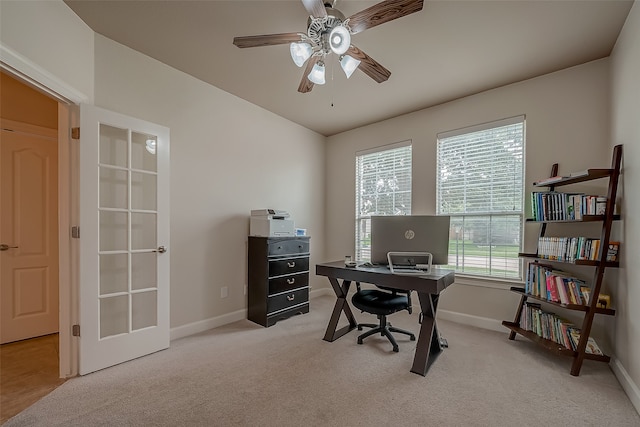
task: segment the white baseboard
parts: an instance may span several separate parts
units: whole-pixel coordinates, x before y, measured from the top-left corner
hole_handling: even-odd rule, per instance
[[[462,324],[500,332],[509,332],[502,324],[500,320],[493,319],[470,315],[462,313],[444,310],[437,310],[437,318]]]
[[[610,366],[616,377],[638,413],[640,414],[640,389],[629,376],[625,368],[617,358],[612,357],[610,362]]]
[[[199,333],[211,329],[242,320],[247,318],[247,309],[237,310],[237,311],[180,326],[170,329],[170,340],[174,340]],[[310,299],[326,295],[334,295],[333,291],[328,288],[322,288],[315,290],[311,290],[309,295]]]
[[[174,340],[195,334],[231,323],[242,320],[247,318],[247,309],[242,309],[234,312],[191,323],[170,329],[170,340]]]

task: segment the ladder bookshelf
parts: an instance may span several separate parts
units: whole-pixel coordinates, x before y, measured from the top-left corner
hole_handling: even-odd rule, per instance
[[[609,362],[610,356],[587,352],[587,346],[595,314],[615,316],[615,310],[598,306],[605,269],[619,267],[618,260],[608,260],[608,251],[613,221],[621,218],[614,214],[615,204],[622,157],[622,145],[614,146],[611,169],[591,169],[565,176],[558,176],[558,164],[553,164],[550,177],[534,183],[534,187],[545,187],[550,192],[555,192],[556,188],[598,179],[608,179],[607,197],[604,212],[596,215],[582,215],[580,219],[538,219],[526,220],[540,224],[539,238],[545,237],[548,223],[587,222],[597,221],[602,223],[597,254],[588,259],[576,259],[572,257],[555,257],[541,256],[539,247],[536,253],[520,253],[520,257],[529,259],[536,265],[553,268],[558,264],[566,263],[594,268],[588,304],[579,304],[555,302],[541,295],[534,295],[519,287],[512,287],[511,291],[522,295],[513,321],[503,321],[502,324],[510,330],[509,339],[513,341],[518,334],[557,354],[573,358],[570,375],[579,376],[584,359]],[[575,348],[570,348],[553,340],[544,338],[536,333],[521,327],[522,317],[529,300],[540,301],[560,309],[583,312],[583,318],[580,330],[580,337]]]

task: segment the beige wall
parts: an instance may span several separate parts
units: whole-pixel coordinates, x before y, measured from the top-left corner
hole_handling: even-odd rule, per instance
[[[622,184],[622,210],[623,218],[621,230],[617,237],[622,241],[621,252],[621,268],[619,274],[619,281],[612,295],[616,303],[615,336],[615,358],[614,365],[619,378],[628,378],[628,382],[621,381],[636,407],[640,412],[640,341],[640,266],[638,262],[640,251],[640,202],[638,189],[640,185],[640,5],[637,1],[632,8],[612,55],[612,133],[611,144],[624,144]]]
[[[247,278],[246,249],[250,209],[275,208],[289,211],[297,226],[307,229],[311,237],[311,262],[317,262],[324,251],[324,137],[97,34],[95,43],[96,73],[95,99],[98,106],[167,126],[171,131],[171,323],[172,328],[227,315],[246,308],[244,289]],[[325,281],[311,274],[312,287],[326,286]],[[228,287],[229,298],[220,299],[222,286]]]
[[[354,158],[357,151],[409,139],[413,141],[413,214],[434,214],[435,210],[436,135],[441,132],[522,114],[526,114],[526,194],[533,190],[531,182],[549,175],[552,163],[559,162],[560,172],[567,173],[589,167],[609,167],[611,156],[609,142],[609,62],[605,59],[486,92],[381,122],[328,138],[326,156],[332,171],[327,177],[327,206],[332,207],[327,212],[327,259],[338,259],[354,251]],[[450,318],[507,332],[500,324],[501,320],[513,319],[518,299],[517,295],[507,290],[512,283],[475,281],[459,277],[454,285],[444,293],[440,301],[441,316],[448,314]],[[525,242],[535,245],[539,226],[532,224],[526,228]]]
[[[1,0],[0,5],[0,45],[3,61],[19,71],[32,77],[76,102],[91,102],[93,95],[94,73],[93,39],[94,33],[72,10],[61,1],[27,1]]]

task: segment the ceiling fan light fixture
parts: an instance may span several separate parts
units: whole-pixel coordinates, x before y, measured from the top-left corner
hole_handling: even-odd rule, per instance
[[[318,61],[313,67],[311,71],[307,77],[309,80],[315,84],[321,85],[325,84],[325,68],[324,63]]]
[[[145,148],[150,154],[155,155],[156,153],[157,142],[156,140],[152,138],[148,138],[145,142]]]
[[[313,50],[311,44],[304,42],[295,42],[290,44],[290,51],[292,59],[297,66],[301,67],[312,54]]]
[[[346,27],[342,25],[338,25],[331,30],[329,37],[329,41],[331,50],[338,55],[344,54],[349,48],[351,42],[350,38],[350,34]]]
[[[360,65],[361,61],[352,57],[348,55],[344,55],[340,57],[340,64],[347,78],[349,79],[353,73],[358,67]]]

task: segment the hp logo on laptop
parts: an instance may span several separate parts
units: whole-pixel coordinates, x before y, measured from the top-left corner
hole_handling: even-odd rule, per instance
[[[415,232],[413,230],[409,229],[410,230],[406,230],[404,235],[407,240],[410,240],[414,238],[415,236]]]

